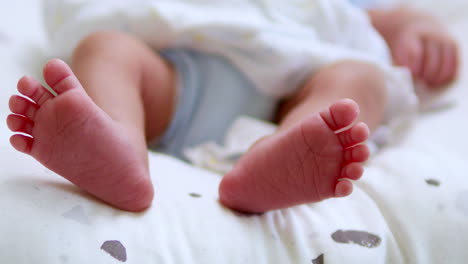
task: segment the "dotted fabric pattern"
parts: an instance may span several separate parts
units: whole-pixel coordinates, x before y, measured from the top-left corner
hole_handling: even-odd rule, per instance
[[[9,133],[4,126],[0,126],[0,232],[0,263],[28,264],[135,263],[312,263],[464,263],[468,256],[468,183],[467,179],[468,163],[466,133],[468,125],[465,121],[468,105],[463,101],[458,101],[452,108],[429,114],[419,120],[401,144],[390,147],[370,161],[363,179],[357,183],[353,195],[345,199],[332,199],[319,204],[305,205],[261,215],[245,215],[225,209],[218,203],[217,187],[220,179],[219,175],[193,167],[163,155],[151,153],[149,158],[151,174],[157,191],[153,206],[146,212],[136,214],[119,211],[100,202],[81,191],[59,176],[44,168],[31,158],[13,150],[8,143]],[[15,90],[15,80],[25,73],[32,74],[41,71],[24,62],[25,55],[38,53],[39,40],[31,37],[24,41],[29,31],[4,30],[4,25],[12,25],[11,17],[19,25],[25,22],[31,33],[41,30],[39,12],[31,12],[28,0],[19,0],[21,8],[0,8],[0,116],[3,121],[8,113],[7,100]],[[468,23],[468,19],[460,18],[451,28],[460,39],[463,48],[468,48],[468,37],[465,33]],[[468,98],[468,81],[462,72],[461,80],[454,86],[453,93],[459,98]]]

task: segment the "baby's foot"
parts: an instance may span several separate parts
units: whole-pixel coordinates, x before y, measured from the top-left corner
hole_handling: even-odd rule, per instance
[[[257,213],[275,209],[283,208],[305,203],[318,202],[328,198],[348,196],[352,191],[352,183],[348,180],[357,180],[362,176],[363,168],[361,163],[367,160],[369,156],[369,149],[363,142],[368,139],[369,133],[368,126],[363,123],[351,126],[357,118],[359,110],[358,105],[352,100],[346,99],[338,102],[322,112],[310,116],[294,127],[261,140],[248,152],[242,157],[231,172],[224,176],[220,186],[220,199],[223,204],[237,210]]]
[[[126,210],[135,211],[145,209],[151,202],[153,194],[152,186],[149,179],[147,167],[122,127],[112,119],[91,100],[69,67],[63,62],[59,60],[51,60],[44,68],[44,79],[57,94],[56,98],[35,80],[29,77],[23,77],[18,83],[19,92],[30,99],[15,95],[11,96],[9,106],[13,113],[7,117],[7,124],[12,131],[24,133],[13,135],[10,140],[13,147],[19,151],[29,154],[49,169],[59,174],[83,189],[103,200],[115,206]]]

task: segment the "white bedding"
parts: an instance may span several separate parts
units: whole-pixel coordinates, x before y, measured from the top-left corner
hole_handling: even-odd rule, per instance
[[[453,104],[421,116],[401,144],[389,147],[370,161],[363,179],[349,198],[332,200],[269,213],[259,216],[240,215],[222,207],[217,201],[217,186],[220,176],[185,164],[164,155],[150,153],[151,172],[157,193],[152,209],[140,214],[125,213],[106,206],[80,191],[63,179],[47,170],[30,158],[14,151],[8,144],[9,133],[5,125],[0,125],[0,263],[140,263],[464,263],[468,257],[468,182],[466,178],[468,169],[468,141],[466,137],[468,106],[464,101],[468,96],[468,76],[463,67],[460,80],[454,86],[450,94]],[[9,111],[7,106],[8,98],[15,90],[16,80],[24,74],[31,74],[38,77],[48,47],[41,20],[39,5],[35,0],[9,1],[0,11],[0,120],[4,120]],[[468,9],[468,4],[463,1],[452,2],[458,7],[446,7],[426,1],[426,6],[435,8],[447,20],[464,47],[468,47],[468,37],[464,31],[468,26],[468,21],[459,10]],[[356,243],[339,243],[348,239]]]

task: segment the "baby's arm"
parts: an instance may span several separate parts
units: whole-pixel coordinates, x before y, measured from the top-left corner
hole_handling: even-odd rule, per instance
[[[424,82],[430,87],[440,87],[449,83],[456,78],[458,70],[458,47],[456,42],[442,24],[437,21],[434,17],[419,11],[403,7],[391,9],[373,9],[368,11],[370,17],[373,25],[386,41],[391,50],[393,58],[395,64],[408,67],[415,78]]]

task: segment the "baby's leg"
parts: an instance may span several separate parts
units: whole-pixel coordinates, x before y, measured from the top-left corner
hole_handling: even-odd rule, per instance
[[[23,132],[32,136],[14,135],[11,139],[12,145],[18,150],[31,155],[44,165],[99,198],[119,208],[132,211],[142,210],[150,205],[153,197],[153,189],[148,172],[146,139],[160,136],[170,120],[174,97],[173,70],[150,49],[140,42],[125,35],[117,33],[96,33],[83,40],[76,49],[71,62],[74,73],[63,61],[51,60],[44,68],[44,79],[58,95],[54,97],[35,80],[29,77],[23,77],[18,84],[19,92],[34,101],[34,103],[19,96],[11,96],[10,107],[13,114],[9,116],[7,121],[10,129],[16,132]]]
[[[317,202],[327,198],[348,196],[352,191],[352,185],[348,180],[358,180],[364,172],[361,163],[367,160],[369,153],[368,147],[363,142],[369,137],[369,127],[374,130],[382,120],[385,106],[386,90],[382,74],[373,66],[359,62],[347,61],[330,66],[320,71],[294,96],[285,102],[279,112],[280,126],[276,133],[257,142],[239,161],[231,172],[224,176],[220,186],[220,199],[223,204],[234,209],[250,212],[260,212],[292,206],[304,203]],[[363,121],[356,124],[356,120]]]

